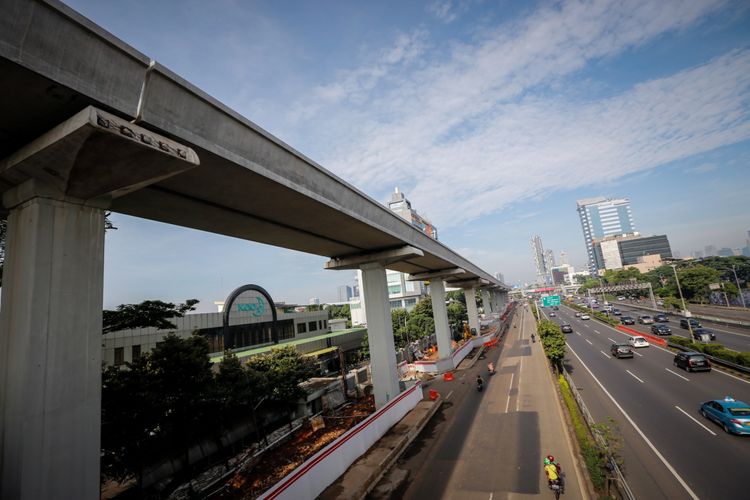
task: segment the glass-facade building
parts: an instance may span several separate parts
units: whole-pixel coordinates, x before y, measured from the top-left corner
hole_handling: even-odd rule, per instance
[[[600,239],[610,236],[615,236],[628,234],[636,232],[632,216],[629,198],[613,199],[602,197],[577,200],[577,208],[587,249],[588,264],[590,273],[594,275],[599,268],[594,247],[594,240]]]

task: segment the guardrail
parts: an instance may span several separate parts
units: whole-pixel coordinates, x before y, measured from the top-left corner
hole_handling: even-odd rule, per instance
[[[700,352],[713,363],[722,366],[750,375],[750,368],[708,354],[704,352]],[[673,348],[683,351],[692,351],[694,350],[680,344],[676,344],[671,342],[667,342],[667,346]]]
[[[721,318],[696,314],[692,314],[692,318],[705,320],[729,326],[735,326],[745,328],[750,328],[750,323],[738,320],[734,320],[725,318]],[[681,314],[662,309],[656,309],[638,304],[634,304],[627,302],[610,302],[613,304],[626,306],[652,312],[664,314],[678,318],[684,318]]]
[[[566,370],[561,370],[566,380],[589,429],[597,442],[606,452],[607,456],[608,467],[614,477],[608,477],[607,493],[611,495],[610,485],[613,484],[620,498],[628,500],[635,500],[635,497],[629,487],[612,453],[606,440],[594,426],[595,421],[585,404],[574,382]]]

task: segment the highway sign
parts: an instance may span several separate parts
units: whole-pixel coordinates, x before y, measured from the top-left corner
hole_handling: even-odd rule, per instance
[[[543,307],[558,306],[561,304],[560,297],[559,295],[554,295],[550,296],[542,297],[542,303]]]

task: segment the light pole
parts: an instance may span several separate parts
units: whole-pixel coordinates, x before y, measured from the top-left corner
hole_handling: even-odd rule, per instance
[[[736,271],[735,265],[732,265],[732,271],[734,275],[736,283],[740,297],[743,308],[747,308],[745,301],[744,296],[740,287],[739,281],[737,276]]]
[[[683,314],[687,320],[688,327],[691,336],[691,340],[693,340],[693,336],[692,327],[690,319],[690,314],[687,309],[686,305],[681,289],[678,277],[676,270],[676,265],[674,264],[669,265],[673,268],[674,273],[679,294],[682,302]]]

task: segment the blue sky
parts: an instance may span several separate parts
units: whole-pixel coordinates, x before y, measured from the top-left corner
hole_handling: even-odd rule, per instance
[[[750,223],[750,3],[738,0],[540,1],[439,0],[422,2],[308,1],[132,1],[69,0],[71,7],[223,102],[376,199],[385,202],[396,185],[408,195],[414,207],[438,227],[441,240],[489,272],[502,271],[509,283],[531,281],[535,275],[529,240],[539,233],[546,248],[566,252],[571,265],[584,266],[585,249],[575,207],[576,199],[595,196],[630,197],[636,228],[643,234],[667,234],[674,250],[684,256],[707,245],[744,247]],[[351,284],[354,273],[323,271],[323,258],[116,215],[112,217],[119,229],[106,235],[105,307],[148,299],[181,300],[198,297],[205,312],[238,285],[255,282],[267,288],[276,299],[304,303],[311,297],[335,301],[337,284]]]

